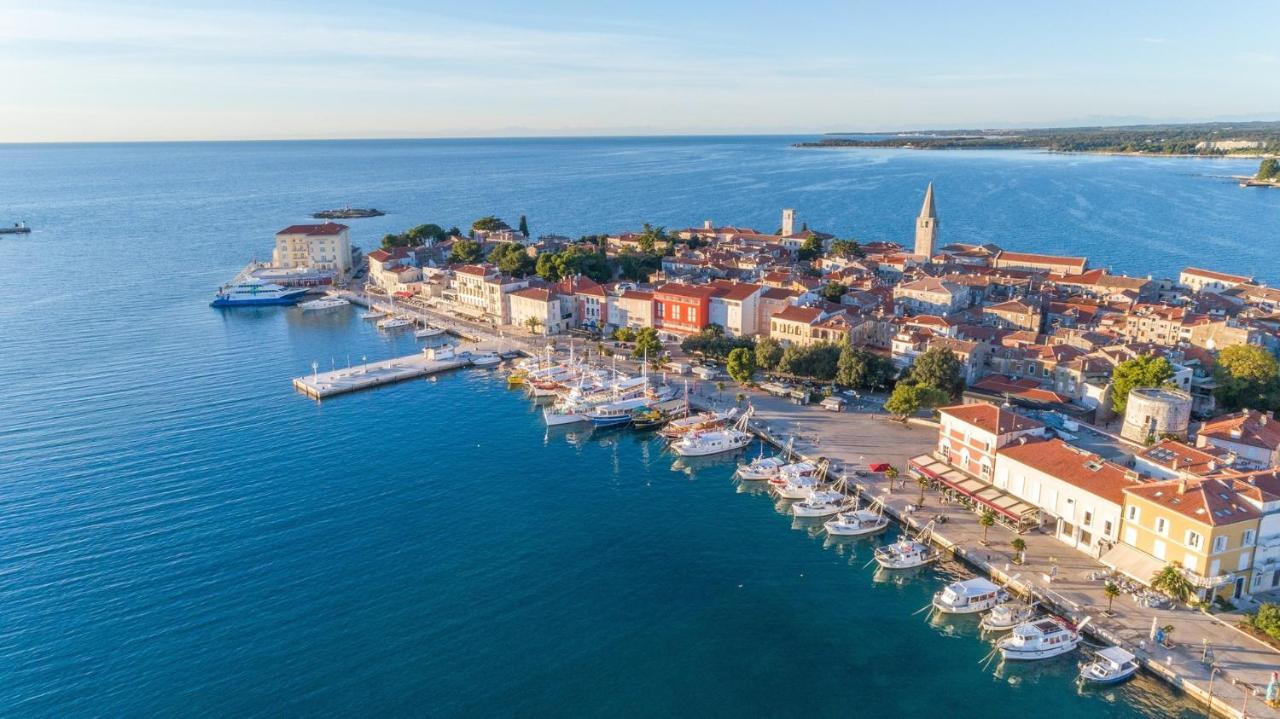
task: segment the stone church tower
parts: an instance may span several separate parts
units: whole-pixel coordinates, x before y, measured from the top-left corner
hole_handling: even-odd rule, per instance
[[[932,181],[928,186],[920,214],[916,221],[914,254],[921,255],[930,258],[934,255],[937,249],[936,245],[938,229],[938,220],[934,204]]]

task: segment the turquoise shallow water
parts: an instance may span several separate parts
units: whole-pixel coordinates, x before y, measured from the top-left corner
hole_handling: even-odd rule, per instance
[[[462,224],[480,214],[529,215],[534,230],[574,233],[631,227],[643,220],[680,226],[709,218],[772,229],[779,207],[794,206],[816,226],[905,239],[925,180],[935,178],[949,240],[989,225],[997,241],[1027,249],[1085,252],[1128,270],[1145,260],[1176,269],[1195,241],[1231,242],[1230,254],[1260,260],[1273,252],[1280,193],[1247,192],[1206,175],[1244,172],[1248,163],[929,153],[824,153],[790,150],[780,138],[632,140],[215,144],[123,146],[0,146],[0,221],[25,218],[38,232],[0,239],[0,634],[0,713],[17,716],[388,714],[399,715],[841,715],[877,712],[985,717],[1013,706],[1071,716],[1170,716],[1188,709],[1153,680],[1079,697],[1071,690],[1071,661],[1022,668],[997,677],[977,664],[987,651],[968,622],[932,627],[913,614],[954,568],[941,567],[894,584],[874,581],[868,544],[832,545],[778,513],[769,498],[736,490],[728,462],[678,467],[656,442],[627,433],[548,435],[525,401],[483,372],[468,371],[315,404],[293,393],[287,379],[310,368],[412,352],[412,337],[386,338],[345,310],[316,317],[284,309],[217,311],[205,306],[212,290],[253,254],[266,256],[273,231],[319,208],[351,202],[388,208],[392,216],[352,223],[359,242],[422,220]]]

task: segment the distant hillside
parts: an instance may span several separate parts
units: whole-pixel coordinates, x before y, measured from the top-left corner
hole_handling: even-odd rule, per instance
[[[1062,152],[1129,153],[1165,155],[1195,155],[1208,156],[1280,154],[1280,122],[1217,123],[999,130],[924,130],[887,133],[833,133],[821,141],[797,143],[796,147],[882,147],[928,149],[1039,149]]]

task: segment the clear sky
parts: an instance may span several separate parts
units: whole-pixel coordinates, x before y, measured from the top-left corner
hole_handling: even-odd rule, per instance
[[[1151,2],[719,2],[651,0],[631,4],[569,0],[415,2],[407,0],[348,1],[88,2],[73,0],[0,0],[0,142],[33,141],[805,132],[1233,119],[1280,119],[1280,0],[1211,3]]]

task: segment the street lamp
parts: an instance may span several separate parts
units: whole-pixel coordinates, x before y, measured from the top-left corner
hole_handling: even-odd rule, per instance
[[[1242,719],[1247,719],[1247,710],[1248,700],[1251,695],[1259,694],[1258,687],[1247,682],[1242,681],[1233,677],[1231,681],[1233,685],[1242,687],[1244,695],[1241,710],[1241,715]]]
[[[313,370],[313,382],[318,381],[318,362],[313,360],[311,363],[311,366]]]
[[[1219,669],[1215,666],[1210,666],[1210,673],[1208,689],[1208,696],[1206,716],[1208,719],[1212,719],[1213,713],[1213,692],[1214,678]]]

